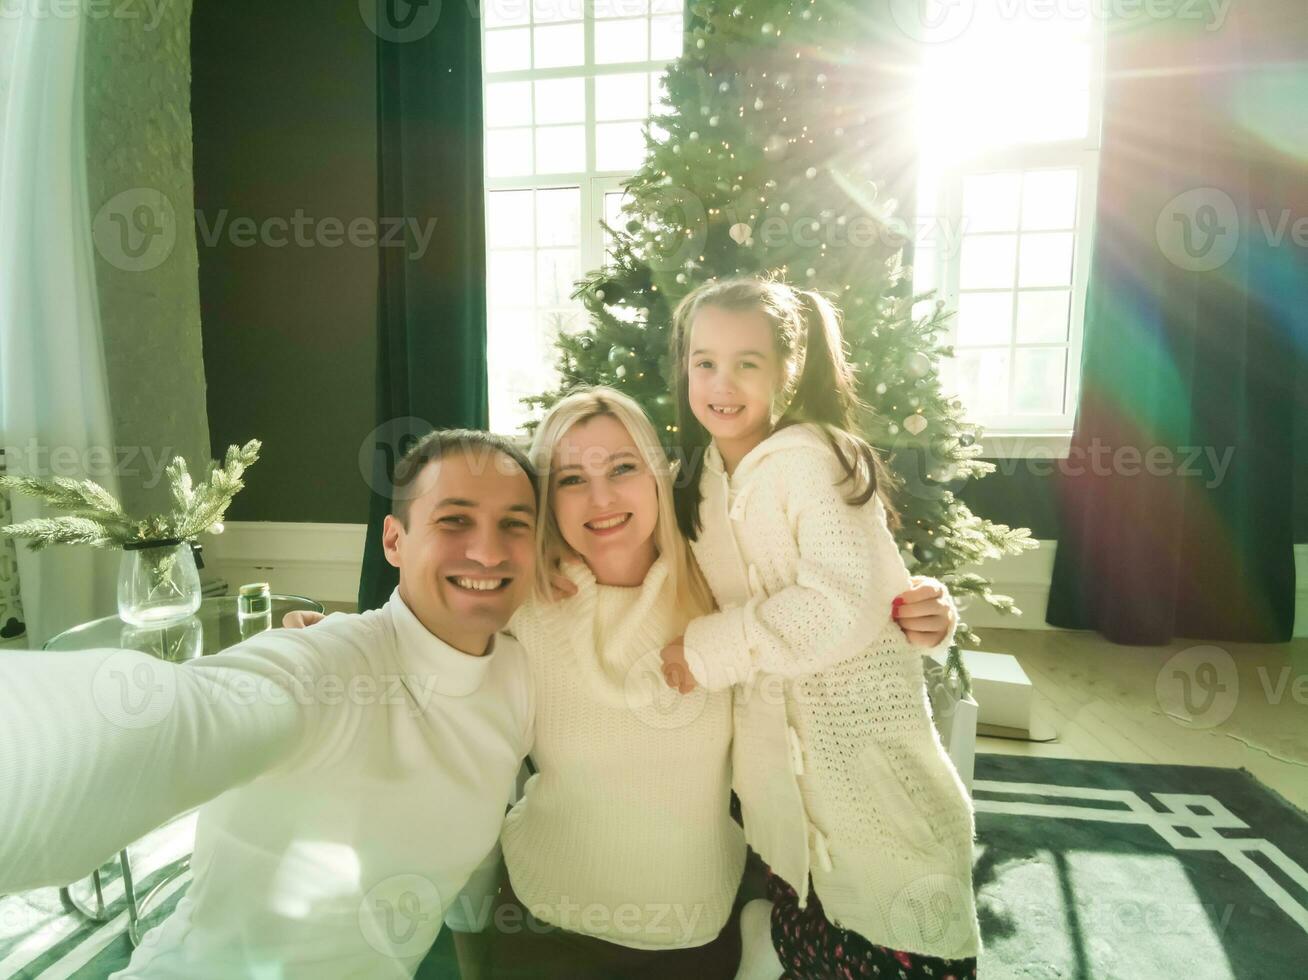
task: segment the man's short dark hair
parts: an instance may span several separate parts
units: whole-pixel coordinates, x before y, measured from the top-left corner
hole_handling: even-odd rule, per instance
[[[496,466],[496,456],[509,457],[527,476],[533,495],[533,503],[538,491],[537,474],[526,454],[508,438],[489,432],[467,429],[439,429],[423,437],[408,450],[396,465],[391,498],[391,513],[406,529],[409,508],[413,495],[409,490],[426,466],[452,452],[464,452],[474,457],[474,461],[484,466]]]

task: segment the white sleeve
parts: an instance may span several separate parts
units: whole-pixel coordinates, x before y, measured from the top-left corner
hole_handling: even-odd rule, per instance
[[[901,649],[906,641],[892,615],[892,599],[909,587],[909,576],[884,517],[884,508],[875,497],[860,508],[847,503],[848,485],[840,485],[838,466],[829,454],[793,453],[779,462],[772,475],[781,482],[786,511],[798,552],[795,582],[768,595],[756,594],[744,604],[694,619],[683,634],[687,658],[696,680],[711,691],[745,681],[754,670],[790,677],[818,672],[870,645]],[[877,520],[869,520],[868,508],[875,509]]]
[[[72,881],[90,872],[119,849],[170,818],[289,761],[321,739],[307,737],[314,718],[322,714],[304,694],[305,673],[315,661],[314,644],[295,638],[292,631],[276,630],[213,656],[177,664],[130,650],[100,649],[70,652],[8,652],[0,662],[0,893]]]

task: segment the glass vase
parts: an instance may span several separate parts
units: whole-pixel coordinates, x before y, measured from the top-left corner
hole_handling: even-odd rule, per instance
[[[133,626],[154,627],[183,621],[197,611],[202,600],[201,584],[190,543],[175,539],[135,542],[124,546],[118,578],[118,607],[120,619]]]

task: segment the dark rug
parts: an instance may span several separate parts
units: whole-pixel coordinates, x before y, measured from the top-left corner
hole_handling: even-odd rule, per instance
[[[1308,817],[1242,770],[1183,766],[1106,763],[979,754],[974,785],[978,832],[975,883],[985,948],[978,973],[987,978],[1069,978],[1073,980],[1144,980],[1154,978],[1267,980],[1308,975]]]
[[[1035,978],[1042,980],[1265,980],[1308,977],[1308,818],[1242,769],[1106,763],[982,754],[977,757],[974,787],[978,835],[975,881],[984,945],[979,972],[984,979]],[[117,865],[112,861],[103,871],[112,922],[96,926],[63,912],[54,889],[0,898],[0,977],[100,979],[125,966],[129,958]],[[444,929],[418,974],[420,980],[458,980],[450,932]],[[146,919],[154,925],[169,913],[190,879],[183,876]],[[138,889],[143,895],[176,865],[171,859],[143,876]],[[149,863],[149,840],[140,844],[142,868]]]

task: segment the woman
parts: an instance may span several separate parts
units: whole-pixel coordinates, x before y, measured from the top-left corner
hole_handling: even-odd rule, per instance
[[[541,485],[537,596],[516,613],[509,627],[528,653],[536,690],[534,773],[506,819],[501,837],[506,874],[491,919],[500,927],[489,935],[491,972],[498,977],[733,977],[740,959],[741,938],[732,916],[745,859],[743,836],[730,814],[731,691],[680,696],[663,686],[659,652],[693,617],[712,610],[707,588],[678,530],[673,506],[671,473],[653,427],[635,401],[608,388],[577,391],[556,404],[539,426],[531,453]],[[952,607],[941,598],[905,605],[901,623],[930,640],[941,640],[952,627]],[[484,921],[496,883],[494,854],[454,905]],[[905,594],[912,601],[939,588],[930,583]],[[560,568],[562,581],[548,581],[553,568]],[[567,597],[552,599],[556,584]]]

